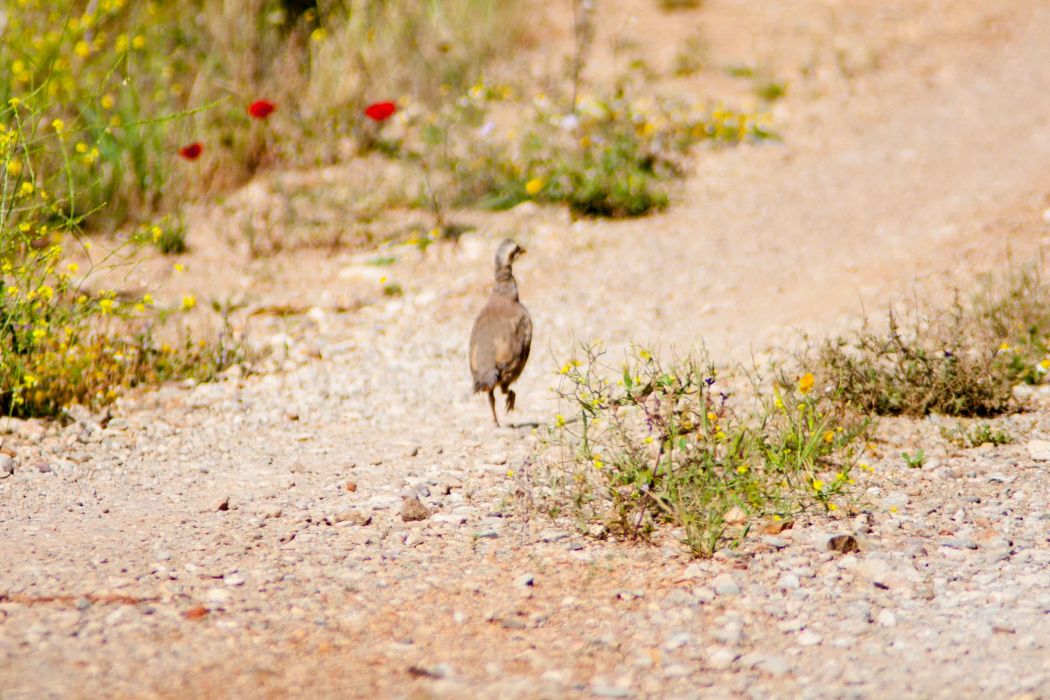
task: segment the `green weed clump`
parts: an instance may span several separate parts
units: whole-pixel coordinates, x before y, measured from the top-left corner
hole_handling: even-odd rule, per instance
[[[666,365],[642,349],[616,375],[600,363],[600,353],[587,346],[581,350],[583,360],[571,360],[562,369],[561,394],[569,410],[555,418],[542,501],[552,517],[569,513],[589,528],[595,524],[619,537],[647,537],[660,523],[679,528],[686,543],[696,555],[709,555],[723,544],[746,536],[759,518],[783,519],[809,509],[832,512],[849,503],[853,469],[869,422],[842,413],[828,398],[815,392],[813,375],[807,373],[790,385],[779,382],[771,393],[744,398],[731,395],[728,381],[719,375],[704,355],[691,355]]]
[[[1005,430],[997,428],[986,422],[981,422],[968,426],[961,421],[952,427],[942,427],[940,432],[944,439],[957,447],[964,448],[973,448],[988,444],[997,446],[1012,443],[1014,438]]]
[[[575,215],[619,218],[645,215],[668,206],[667,182],[684,174],[691,148],[702,141],[726,146],[774,137],[764,118],[723,108],[710,109],[671,101],[631,100],[621,95],[607,99],[581,98],[575,108],[560,109],[555,101],[542,95],[535,98],[525,113],[506,114],[509,88],[475,85],[461,98],[447,104],[436,114],[415,110],[408,115],[410,126],[418,124],[422,135],[415,144],[409,139],[387,145],[392,153],[400,153],[423,164],[425,170],[433,175],[421,201],[439,200],[445,205],[507,209],[526,201],[567,205]]]
[[[1050,366],[1050,293],[1034,269],[1010,275],[1000,282],[986,282],[979,294],[966,301],[960,294],[948,309],[917,307],[904,320],[891,311],[885,331],[873,331],[867,327],[849,337],[828,341],[820,347],[815,361],[822,382],[840,401],[861,411],[883,415],[925,415],[931,413],[964,417],[991,417],[1016,408],[1012,388],[1019,383],[1042,383]]]

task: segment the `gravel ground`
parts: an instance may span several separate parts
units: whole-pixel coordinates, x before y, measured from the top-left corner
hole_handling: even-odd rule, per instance
[[[557,212],[519,209],[460,242],[392,265],[406,293],[345,314],[324,307],[265,328],[274,356],[265,373],[197,386],[174,385],[122,399],[111,417],[78,413],[71,424],[4,421],[0,490],[0,698],[81,697],[811,697],[1050,698],[1050,449],[1050,392],[1032,391],[1026,412],[999,420],[1015,442],[963,450],[944,444],[937,421],[885,421],[860,490],[866,513],[854,519],[813,517],[702,562],[691,560],[669,532],[650,547],[593,541],[517,508],[513,472],[520,474],[539,445],[530,428],[494,429],[484,399],[470,395],[465,343],[473,315],[483,302],[497,236],[520,225],[531,253],[517,267],[523,298],[537,325],[533,357],[518,387],[519,421],[544,421],[554,412],[548,386],[573,339],[601,335],[613,352],[634,337],[671,349],[703,337],[729,360],[786,348],[797,326],[822,333],[856,322],[857,299],[883,303],[910,285],[1000,264],[1004,248],[1035,249],[1047,232],[1040,219],[1050,185],[1049,13],[1020,2],[915,3],[915,13],[951,14],[953,38],[918,59],[966,54],[918,87],[903,60],[831,96],[788,106],[817,132],[772,148],[712,155],[682,193],[688,203],[663,216],[629,224],[569,223]],[[339,258],[337,268],[321,265],[312,292],[368,275],[360,258]],[[922,469],[908,469],[898,453],[922,446],[929,456]],[[829,550],[836,535],[852,535],[857,551]],[[301,280],[289,295],[310,298]],[[986,101],[1016,109],[982,110]],[[740,7],[713,2],[713,13]]]
[[[465,398],[450,402],[449,412],[472,417],[423,424],[397,441],[387,423],[422,419],[411,410],[399,419],[376,411],[370,377],[353,378],[359,359],[351,352],[257,379],[161,390],[128,405],[103,428],[88,415],[64,428],[7,422],[21,440],[14,473],[1,482],[5,520],[20,533],[4,542],[5,597],[0,604],[0,683],[4,698],[29,697],[307,695],[499,697],[630,696],[721,697],[1042,697],[1050,687],[1050,453],[1034,436],[1050,434],[1050,391],[1028,399],[1036,410],[1001,420],[1015,444],[960,450],[944,445],[934,421],[884,423],[872,473],[861,480],[862,501],[870,513],[851,519],[812,518],[707,561],[690,561],[672,537],[648,547],[592,542],[539,519],[526,522],[513,504],[513,483],[505,472],[522,469],[535,441],[526,431],[493,431],[483,423],[484,408]],[[909,469],[897,455],[902,446],[925,444],[930,455],[922,469]],[[832,535],[854,535],[860,551],[840,553],[827,549]],[[417,377],[405,377],[384,387],[394,393]],[[372,357],[392,357],[373,345]]]

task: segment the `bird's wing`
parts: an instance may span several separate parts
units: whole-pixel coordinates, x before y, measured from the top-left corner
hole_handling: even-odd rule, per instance
[[[494,374],[497,366],[495,345],[493,341],[494,335],[498,333],[498,319],[494,314],[491,306],[487,305],[477,317],[472,330],[470,342],[470,365],[474,381],[489,384],[495,382],[495,377],[489,375]]]
[[[523,368],[530,355],[532,335],[533,329],[530,315],[525,307],[519,305],[522,313],[517,325],[516,336],[521,339],[520,352],[520,366]]]
[[[514,302],[502,310],[503,321],[502,330],[495,348],[496,352],[496,363],[500,373],[501,380],[509,378],[512,382],[520,373],[528,358],[531,346],[532,330],[531,319],[526,309],[518,303]]]

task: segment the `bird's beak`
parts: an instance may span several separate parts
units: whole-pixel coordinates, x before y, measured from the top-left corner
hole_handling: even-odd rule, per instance
[[[524,248],[519,246],[518,251],[519,251],[519,255],[523,255],[527,253],[527,249]]]

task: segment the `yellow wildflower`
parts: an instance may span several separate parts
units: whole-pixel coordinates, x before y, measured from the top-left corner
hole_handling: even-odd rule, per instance
[[[834,511],[838,509],[837,505],[833,503],[828,503],[827,507],[829,511]]]
[[[1004,341],[1000,344],[999,349],[1001,351],[1007,351],[1011,349],[1011,346],[1006,342]]]
[[[22,183],[20,187],[20,193],[23,195],[29,195],[33,193],[35,189],[34,185],[30,182],[27,181]]]
[[[99,301],[99,307],[104,315],[111,313],[115,305],[114,300],[106,298]]]
[[[824,433],[823,439],[825,443],[832,443],[834,439],[834,431],[828,431]]]
[[[136,35],[132,41],[132,47],[137,50],[144,48],[146,43],[145,38],[141,35]]]
[[[824,482],[819,479],[814,479],[812,482],[812,486],[815,491],[821,491],[824,487]]]
[[[154,305],[154,300],[152,295],[147,293],[142,297],[142,302],[147,305]]]
[[[811,373],[807,372],[798,380],[798,390],[803,394],[808,394],[812,389],[815,383],[815,376]]]
[[[6,166],[7,173],[13,177],[17,177],[21,173],[22,169],[22,164],[20,160],[10,160]]]
[[[530,196],[535,196],[543,190],[545,183],[544,177],[537,177],[528,181],[525,186],[526,193]]]
[[[112,94],[106,92],[100,99],[100,105],[103,109],[107,110],[112,109],[115,103],[115,100]]]
[[[196,299],[194,295],[185,295],[182,299],[182,308],[186,310],[192,309],[196,304]]]
[[[52,122],[51,125],[57,133],[62,133],[65,127],[64,120],[55,118]]]
[[[563,427],[566,423],[564,416],[560,414],[555,414],[555,427]]]
[[[185,269],[184,265],[180,263],[176,263],[174,266],[174,271],[180,273],[184,271]]]

